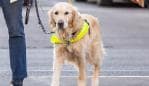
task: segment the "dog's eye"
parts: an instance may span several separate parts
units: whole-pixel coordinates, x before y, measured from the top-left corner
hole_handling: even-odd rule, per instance
[[[70,13],[68,12],[63,13],[66,15],[67,15]]]
[[[58,12],[57,11],[53,14],[58,15]]]

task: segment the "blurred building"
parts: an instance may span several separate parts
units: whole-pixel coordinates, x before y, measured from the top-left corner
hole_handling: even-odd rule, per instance
[[[112,5],[112,4],[117,2],[122,3],[133,3],[137,4],[142,7],[149,7],[149,0],[75,0],[78,1],[83,1],[92,2],[96,2],[98,6],[99,5]]]

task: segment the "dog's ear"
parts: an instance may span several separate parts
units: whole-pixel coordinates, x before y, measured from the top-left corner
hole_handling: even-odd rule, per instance
[[[73,13],[72,26],[76,28],[79,27],[81,19],[81,15],[80,14],[74,6],[73,10],[72,14]]]
[[[53,33],[55,26],[56,28],[56,24],[52,16],[53,12],[53,8],[51,8],[48,12],[49,21],[49,25]]]

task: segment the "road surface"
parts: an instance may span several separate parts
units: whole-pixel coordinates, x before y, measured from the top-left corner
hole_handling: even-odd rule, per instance
[[[97,17],[100,21],[104,46],[107,54],[104,57],[103,62],[101,68],[101,73],[100,82],[101,86],[149,86],[149,57],[149,34],[148,36],[149,30],[149,9],[143,9],[135,7],[127,6],[101,7],[94,5],[96,4],[82,3],[74,2],[74,4],[78,9],[82,13],[87,13]],[[43,34],[38,24],[35,12],[35,8],[32,8],[30,18],[29,24],[25,26],[26,37],[27,41],[27,49],[28,71],[28,78],[24,81],[24,86],[50,86],[52,73],[53,53],[52,54],[53,49],[52,45],[49,41],[49,35]],[[8,35],[6,26],[3,18],[2,11],[0,11],[0,54],[0,86],[8,86],[9,82],[11,79],[11,74],[9,64],[8,40]],[[77,71],[70,65],[64,65],[62,72],[61,81],[61,86],[76,86],[76,81]],[[47,13],[51,6],[61,0],[40,0],[40,9],[42,20],[47,30],[48,30],[48,18]],[[90,85],[91,68],[89,64],[88,69],[88,86]],[[25,15],[25,8],[23,11],[23,15]]]

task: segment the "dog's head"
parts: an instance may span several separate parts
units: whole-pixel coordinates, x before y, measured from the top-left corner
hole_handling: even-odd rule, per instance
[[[81,20],[80,14],[75,7],[68,3],[63,2],[59,2],[61,3],[58,3],[49,10],[48,14],[49,16],[49,20],[50,26],[54,32],[59,31],[68,32],[66,33],[71,32],[77,31],[76,30],[77,28],[76,27],[81,24],[79,24],[80,18]]]

